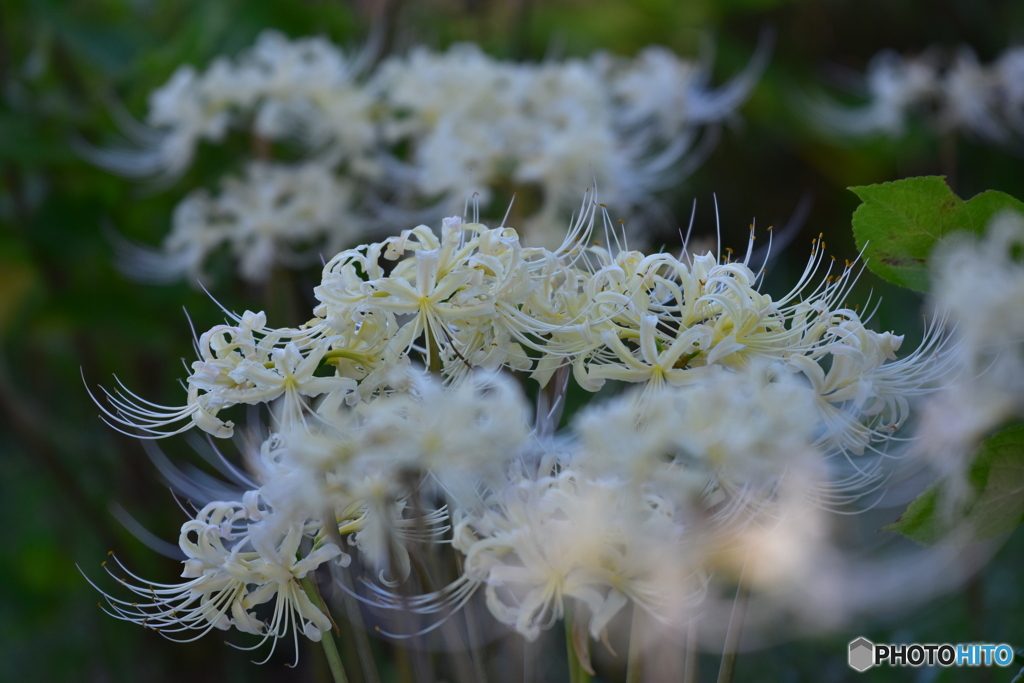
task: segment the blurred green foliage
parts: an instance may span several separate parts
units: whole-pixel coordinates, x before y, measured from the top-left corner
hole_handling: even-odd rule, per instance
[[[117,272],[104,230],[112,227],[133,239],[154,243],[168,230],[172,208],[190,187],[209,186],[231,166],[231,149],[203,149],[189,174],[167,191],[156,193],[98,170],[73,154],[68,142],[79,138],[102,144],[117,138],[111,111],[122,104],[137,117],[144,114],[147,95],[184,62],[202,67],[218,54],[235,54],[268,27],[296,36],[322,33],[343,45],[360,46],[377,12],[386,16],[391,47],[473,40],[499,56],[539,60],[546,54],[583,55],[600,48],[629,55],[654,42],[694,56],[707,37],[717,45],[716,76],[723,80],[745,64],[763,27],[774,27],[777,37],[773,62],[754,95],[704,167],[667,201],[683,226],[693,198],[698,199],[698,230],[713,231],[712,195],[717,197],[725,243],[744,243],[748,222],[781,225],[806,193],[814,197],[813,208],[800,236],[770,275],[767,290],[787,289],[813,238],[821,232],[839,259],[857,256],[849,224],[858,199],[845,187],[926,174],[945,174],[962,198],[993,188],[1024,198],[1024,160],[964,138],[941,141],[917,128],[904,138],[843,147],[816,135],[792,108],[792,95],[818,87],[831,64],[860,70],[880,48],[909,51],[969,44],[989,61],[1024,31],[1024,2],[969,0],[805,0],[381,0],[0,0],[0,502],[0,519],[8,520],[0,561],[7,569],[0,590],[0,681],[327,681],[320,651],[309,649],[298,669],[288,669],[289,649],[261,668],[214,636],[186,645],[167,643],[156,634],[104,616],[76,563],[94,580],[102,577],[99,564],[112,549],[143,576],[175,577],[180,567],[146,548],[110,516],[115,501],[163,538],[175,539],[181,514],[137,442],[105,428],[85,389],[118,377],[154,402],[179,403],[177,380],[186,375],[175,359],[192,357],[186,308],[198,329],[221,322],[223,315],[205,294],[186,284],[160,287],[134,285]],[[978,640],[1024,645],[1019,531],[971,586],[895,619],[851,625],[848,633],[791,642],[741,657],[736,680],[853,681],[859,676],[846,667],[846,642],[857,635],[885,641],[952,642]],[[918,297],[866,274],[857,291],[885,296],[876,325],[916,334]],[[870,680],[1010,680],[1010,671],[951,671],[873,669]],[[213,294],[229,309],[263,308],[272,296],[222,279]],[[314,284],[313,273],[294,277],[295,301],[277,308],[301,317]],[[179,439],[163,445],[179,462],[196,459]],[[702,681],[716,670],[709,656]]]

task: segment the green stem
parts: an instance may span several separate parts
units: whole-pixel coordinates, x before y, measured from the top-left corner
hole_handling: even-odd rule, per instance
[[[429,373],[436,375],[440,375],[441,371],[441,360],[439,347],[428,321],[425,325],[425,335],[428,347],[429,365]]]
[[[574,619],[572,611],[570,607],[566,606],[564,619],[567,651],[567,659],[569,667],[570,679],[570,683],[590,683],[591,678],[580,661],[575,647],[574,628]]]
[[[349,683],[331,631],[328,630],[322,633],[321,641],[335,683]],[[309,599],[316,605],[330,618],[329,612],[311,579],[308,575],[300,581]]]
[[[354,589],[348,568],[332,567],[332,577],[344,586],[343,597],[347,616],[355,642],[363,677],[365,683],[380,683],[379,676],[359,604],[353,595]],[[341,538],[336,538],[335,543],[339,542]]]
[[[411,658],[408,649],[396,643],[394,645],[393,655],[395,662],[396,676],[398,683],[416,683],[416,679]]]
[[[641,636],[643,614],[641,608],[634,603],[628,653],[626,679],[626,683],[640,683],[643,673],[643,662],[641,650],[642,642],[642,634]]]
[[[743,621],[749,594],[744,582],[746,571],[746,561],[741,570],[735,599],[730,617],[723,654],[718,677],[718,683],[731,683],[734,675]]]

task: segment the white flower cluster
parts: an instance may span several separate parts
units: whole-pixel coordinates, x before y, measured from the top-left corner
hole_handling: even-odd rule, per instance
[[[777,299],[758,291],[760,275],[745,261],[607,249],[592,244],[597,205],[588,202],[568,239],[556,250],[523,247],[514,229],[445,219],[439,238],[426,225],[338,254],[325,265],[314,318],[299,329],[270,329],[263,314],[248,313],[201,335],[184,408],[162,408],[131,395],[111,394],[110,423],[154,439],[195,426],[223,438],[234,429],[219,413],[234,404],[269,404],[273,430],[253,459],[257,488],[240,494],[237,502],[213,501],[182,529],[185,584],[133,589],[151,603],[110,602],[116,615],[167,631],[234,627],[275,639],[292,629],[316,639],[328,625],[321,608],[305,599],[298,582],[322,562],[359,560],[377,571],[367,603],[412,614],[446,614],[464,605],[482,587],[492,615],[530,640],[573,609],[594,639],[603,637],[610,620],[630,602],[665,622],[685,621],[715,572],[752,526],[772,527],[815,508],[842,505],[882,476],[880,455],[907,418],[911,398],[925,391],[946,366],[936,326],[917,352],[897,361],[901,337],[872,331],[843,301],[853,280],[852,264],[814,279],[826,258],[818,241],[796,289]],[[397,587],[409,580],[412,563],[445,543],[459,553],[462,575],[444,588],[411,597]],[[554,433],[570,370],[580,386],[594,392],[610,379],[633,384],[638,389],[578,412],[568,432]],[[506,370],[530,373],[547,398],[530,428],[530,410]],[[271,618],[264,620],[251,608],[278,596]],[[413,353],[424,360],[430,372],[411,366]]]
[[[190,167],[200,142],[223,143],[232,129],[250,133],[256,158],[244,164],[243,176],[224,180],[216,196],[199,189],[187,196],[174,214],[172,230],[159,251],[124,242],[122,260],[129,274],[156,282],[201,275],[211,253],[227,244],[239,262],[239,275],[252,282],[265,279],[275,261],[289,268],[367,238],[381,224],[393,223],[395,209],[457,213],[470,198],[486,207],[496,193],[519,194],[518,205],[529,214],[525,224],[534,243],[555,247],[569,204],[597,181],[608,204],[624,211],[649,203],[654,193],[678,181],[701,162],[715,142],[715,125],[733,117],[756,83],[768,57],[766,42],[741,74],[717,90],[709,88],[710,65],[682,60],[665,48],[649,47],[633,60],[600,53],[591,58],[532,64],[495,60],[470,43],[457,45],[442,53],[419,49],[369,68],[370,52],[351,58],[323,38],[290,40],[273,31],[261,34],[254,47],[234,59],[218,58],[202,73],[183,65],[163,87],[151,93],[146,126],[127,119],[123,124],[133,146],[114,149],[80,148],[95,164],[130,177],[175,181]],[[277,149],[302,161],[289,163],[273,158]]]
[[[1024,216],[1007,211],[993,219],[984,236],[958,234],[937,249],[932,270],[933,306],[948,313],[955,322],[957,380],[927,401],[924,409],[919,448],[930,456],[941,468],[958,476],[966,474],[965,466],[979,441],[1003,423],[1024,417],[1024,268],[1020,255],[1024,242]]]
[[[648,47],[633,61],[600,52],[590,59],[530,64],[495,61],[473,44],[461,44],[441,54],[418,48],[406,57],[384,61],[374,82],[385,102],[384,137],[390,142],[407,141],[413,150],[402,170],[422,196],[448,196],[447,208],[458,211],[465,197],[475,195],[486,206],[497,189],[519,191],[537,188],[541,204],[523,223],[524,236],[533,244],[552,248],[560,242],[566,206],[574,205],[581,191],[596,182],[609,205],[624,211],[648,203],[653,192],[677,182],[683,175],[680,165],[703,127],[726,120],[747,99],[764,66],[765,50],[757,54],[745,71],[717,91],[708,89],[708,66],[684,61],[665,48]]]
[[[1024,48],[1010,48],[989,65],[982,65],[973,51],[964,46],[946,63],[935,52],[907,58],[889,50],[877,54],[869,64],[864,79],[869,102],[863,106],[847,107],[824,98],[809,102],[811,118],[821,127],[832,134],[853,137],[887,136],[896,137],[905,134],[911,115],[920,114],[940,134],[955,131],[966,132],[992,144],[1008,145],[1024,134]]]

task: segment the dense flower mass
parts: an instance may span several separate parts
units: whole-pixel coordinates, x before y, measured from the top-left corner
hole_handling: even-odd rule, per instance
[[[493,618],[531,639],[571,612],[592,638],[603,638],[612,619],[630,603],[664,623],[684,623],[699,606],[715,573],[749,551],[749,529],[782,527],[814,510],[846,506],[883,477],[894,434],[906,423],[913,398],[931,389],[949,366],[939,325],[931,326],[920,349],[898,360],[902,337],[873,331],[847,302],[855,266],[836,267],[818,240],[795,289],[777,298],[760,291],[761,265],[751,263],[753,233],[743,261],[707,254],[644,253],[627,249],[598,205],[588,199],[567,238],[557,250],[522,245],[516,230],[446,218],[438,236],[426,225],[336,254],[324,267],[313,318],[299,328],[271,328],[264,314],[248,312],[199,336],[185,406],[165,408],[116,391],[105,414],[113,426],[155,439],[196,426],[216,437],[229,437],[235,427],[222,412],[237,404],[267,404],[271,432],[250,459],[253,478],[233,501],[212,500],[181,528],[186,582],[152,589],[127,583],[150,603],[109,602],[115,614],[162,630],[235,628],[275,640],[300,631],[315,640],[330,626],[320,606],[302,591],[301,580],[319,565],[357,560],[376,578],[353,592],[375,608],[434,618],[429,631],[482,590]],[[409,596],[418,579],[412,567],[446,544],[460,557],[456,581]],[[568,429],[556,431],[570,376],[587,392],[620,382],[635,388],[577,412]],[[534,418],[512,373],[538,381],[540,397]],[[252,609],[275,600],[269,620]],[[597,218],[604,218],[604,235],[595,235]]]
[[[388,57],[371,69],[372,49],[350,57],[322,38],[289,39],[269,30],[236,59],[218,58],[204,72],[183,65],[165,85],[151,94],[145,126],[127,119],[123,125],[132,145],[108,149],[80,148],[97,165],[130,177],[174,181],[189,168],[201,143],[221,144],[234,132],[249,132],[254,155],[235,176],[224,179],[218,191],[193,190],[175,210],[171,231],[159,251],[122,242],[123,268],[138,278],[163,281],[202,274],[212,252],[227,244],[244,279],[261,282],[275,262],[290,268],[368,238],[399,216],[426,209],[436,215],[461,211],[469,197],[483,206],[515,196],[531,243],[554,248],[561,240],[562,223],[583,189],[599,183],[605,203],[624,212],[650,205],[654,193],[677,182],[701,162],[715,142],[717,125],[733,117],[749,95],[767,61],[766,42],[743,72],[718,90],[709,88],[710,65],[683,60],[664,48],[647,48],[635,60],[599,53],[590,58],[528,64],[496,60],[470,44],[459,44],[442,53],[419,48],[404,56]],[[275,154],[301,158],[299,163],[278,161]]]
[[[863,78],[865,93],[870,101],[862,106],[847,107],[823,98],[809,102],[811,118],[827,132],[854,138],[881,136],[899,137],[905,134],[912,115],[923,116],[938,133],[964,132],[996,145],[1011,145],[1024,133],[1024,48],[1010,48],[991,64],[982,65],[972,50],[964,46],[949,60],[943,60],[936,51],[906,57],[889,50],[880,53],[871,61]]]

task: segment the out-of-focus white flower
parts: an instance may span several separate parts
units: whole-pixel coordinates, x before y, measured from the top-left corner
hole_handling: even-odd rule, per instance
[[[908,117],[914,109],[919,108],[937,95],[941,87],[935,61],[928,56],[906,58],[891,50],[886,50],[874,56],[868,65],[864,79],[870,102],[860,107],[848,108],[824,99],[811,101],[811,118],[826,130],[835,134],[859,137],[882,135],[897,137],[905,133]]]
[[[617,482],[586,479],[567,470],[558,475],[515,483],[499,497],[494,508],[468,523],[458,541],[466,557],[466,578],[486,585],[487,604],[492,614],[531,641],[565,614],[567,600],[575,600],[588,610],[590,636],[601,639],[609,621],[631,601],[659,616],[699,598],[703,584],[684,534],[685,527],[673,514],[669,503],[649,496],[639,500],[623,494]]]
[[[511,460],[523,450],[528,434],[526,406],[518,388],[499,376],[473,375],[453,390],[428,377],[412,377],[408,391],[381,396],[355,407],[321,406],[318,423],[296,424],[265,442],[260,455],[258,478],[263,484],[261,495],[277,510],[299,518],[337,517],[341,535],[351,534],[365,561],[402,579],[408,574],[409,562],[404,543],[431,541],[446,530],[447,507],[470,510],[480,506],[479,487],[501,481]],[[440,499],[441,507],[423,515],[411,502],[414,496],[421,506]]]
[[[294,165],[256,161],[248,165],[243,178],[225,178],[218,195],[212,195],[204,190],[193,191],[175,208],[171,230],[159,252],[135,244],[121,250],[121,268],[137,280],[159,282],[177,280],[184,274],[203,280],[206,263],[213,252],[226,244],[237,260],[239,275],[250,282],[263,282],[276,266],[297,267],[313,262],[320,253],[333,253],[364,233],[365,220],[353,212],[354,187],[322,163],[310,162]]]
[[[188,169],[199,141],[222,142],[229,129],[251,119],[254,134],[267,140],[286,140],[293,137],[322,152],[322,146],[331,142],[333,151],[348,159],[367,154],[375,141],[370,111],[376,103],[357,83],[362,59],[347,56],[323,37],[290,40],[276,31],[261,32],[255,45],[232,60],[220,56],[202,73],[190,66],[181,66],[166,84],[150,94],[147,128],[126,120],[127,132],[139,148],[104,149],[82,148],[87,157],[102,167],[130,177],[159,177],[173,181]]]
[[[964,235],[955,236],[937,248],[932,275],[932,294],[934,307],[945,312],[955,324],[957,380],[926,403],[918,433],[918,450],[928,455],[943,472],[966,475],[965,464],[979,441],[1004,422],[1024,416],[1024,267],[1018,252],[1024,244],[1024,217],[1008,211],[996,217],[988,227],[984,237]]]
[[[938,123],[940,130],[967,130],[993,144],[1004,144],[1010,141],[1011,133],[1000,119],[999,102],[1002,96],[999,69],[991,66],[982,66],[972,50],[964,48],[959,51],[943,79],[943,105],[938,114]]]
[[[635,62],[600,54],[589,61],[546,62],[537,65],[502,62],[488,57],[475,45],[459,44],[440,54],[417,48],[406,57],[386,60],[371,83],[380,93],[390,113],[383,125],[390,141],[409,141],[414,151],[404,171],[425,197],[444,196],[454,209],[472,194],[485,206],[497,190],[538,188],[541,206],[532,208],[521,227],[531,244],[553,248],[561,241],[561,227],[567,207],[574,205],[579,193],[596,182],[606,203],[623,211],[649,201],[652,193],[679,179],[678,171],[700,127],[721,122],[735,114],[763,70],[768,48],[764,44],[744,73],[719,90],[708,89],[706,67],[699,67],[662,48],[648,48]]]
[[[1001,101],[1002,115],[1016,133],[1024,135],[1024,47],[1013,47],[1005,51],[996,61],[993,65],[995,79],[999,84],[1002,96]]]
[[[573,427],[581,443],[566,454],[568,467],[598,477],[618,477],[624,490],[655,492],[668,499],[679,509],[716,508],[725,523],[772,498],[789,472],[811,472],[815,478],[823,478],[825,461],[831,454],[816,447],[814,442],[819,421],[813,390],[790,377],[780,366],[757,365],[737,371],[724,370],[703,376],[686,385],[642,394],[629,394],[602,405],[592,406],[582,411]],[[803,496],[817,503],[820,489],[808,487]]]
[[[869,102],[861,106],[846,107],[823,97],[806,101],[810,119],[828,133],[853,138],[880,136],[898,137],[905,134],[911,116],[917,114],[925,117],[927,123],[940,135],[961,130],[996,145],[1012,145],[1015,136],[1024,133],[1024,91],[1019,84],[1023,61],[1021,48],[1010,48],[991,64],[981,65],[972,49],[963,46],[950,60],[942,61],[935,52],[907,58],[889,50],[879,53],[869,63],[864,79]]]
[[[533,245],[554,248],[561,242],[564,224],[582,191],[599,185],[605,202],[623,212],[642,209],[632,230],[637,243],[656,192],[675,185],[700,164],[715,142],[718,123],[734,118],[765,67],[771,41],[762,41],[746,69],[717,90],[709,85],[710,64],[685,61],[664,48],[649,48],[634,60],[606,55],[533,64],[491,59],[475,45],[459,44],[442,53],[419,48],[402,57],[387,58],[371,73],[365,54],[348,56],[322,38],[291,39],[266,30],[253,47],[234,58],[217,57],[204,72],[184,65],[151,97],[146,126],[123,114],[121,123],[135,146],[99,150],[81,142],[79,151],[96,164],[128,177],[175,181],[189,168],[200,142],[222,143],[233,129],[249,133],[255,158],[246,164],[243,179],[224,179],[217,195],[201,189],[190,193],[176,209],[172,231],[158,252],[119,240],[124,272],[142,281],[161,282],[200,274],[210,253],[228,244],[244,280],[264,282],[272,266],[300,267],[319,251],[332,254],[368,235],[390,219],[426,210],[456,212],[470,200],[486,207],[493,198],[518,194],[519,227]],[[272,162],[280,147],[300,158],[291,165]]]

